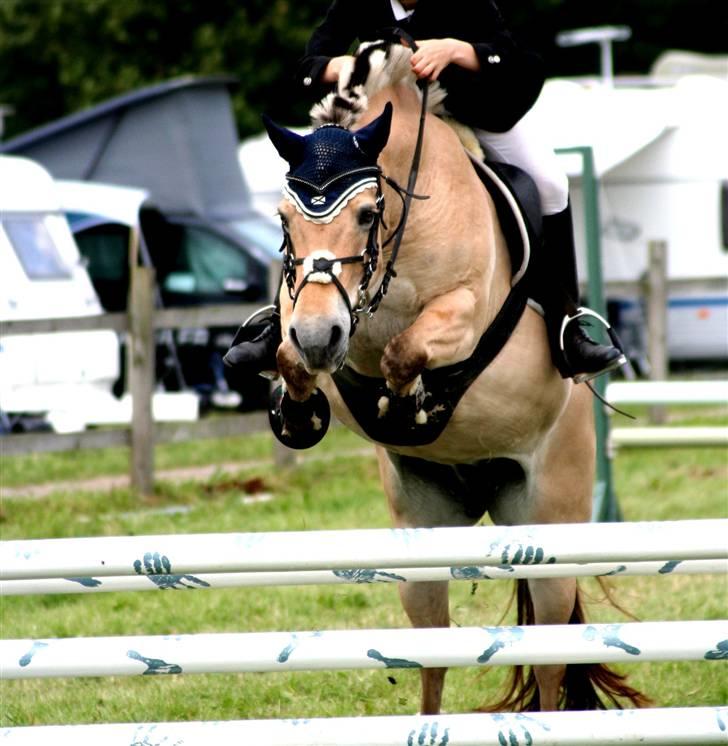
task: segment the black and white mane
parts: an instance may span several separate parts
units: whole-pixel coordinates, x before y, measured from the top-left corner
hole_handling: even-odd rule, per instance
[[[340,74],[337,90],[329,94],[311,108],[310,113],[312,126],[316,128],[326,124],[335,124],[350,129],[368,107],[369,98],[387,87],[400,84],[409,85],[421,95],[416,85],[417,80],[411,70],[410,61],[412,50],[400,44],[386,41],[376,41],[362,44],[358,49],[353,61],[344,67]],[[428,110],[437,114],[443,114],[442,103],[447,92],[436,82],[430,85],[428,96]]]

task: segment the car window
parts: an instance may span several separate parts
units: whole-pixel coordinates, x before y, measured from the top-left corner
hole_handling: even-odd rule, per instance
[[[164,283],[166,291],[181,293],[197,293],[209,295],[222,295],[232,290],[239,290],[252,273],[251,260],[237,248],[230,244],[222,238],[204,229],[193,226],[184,226],[181,239],[181,250],[178,254],[173,270],[166,277]]]
[[[75,237],[81,253],[86,259],[89,274],[104,309],[110,312],[125,310],[128,291],[129,279],[128,252],[129,230],[126,226],[115,224],[102,224],[77,233]]]
[[[250,245],[262,252],[262,259],[267,263],[272,258],[277,258],[282,241],[282,234],[280,225],[272,220],[266,220],[259,218],[233,222],[232,227],[245,238]]]
[[[66,264],[61,256],[45,223],[42,215],[16,216],[6,216],[2,217],[2,222],[15,252],[28,278],[36,280],[48,280],[67,279],[72,276],[71,268]]]

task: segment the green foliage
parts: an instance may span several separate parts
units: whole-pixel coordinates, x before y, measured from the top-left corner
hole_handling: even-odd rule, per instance
[[[264,111],[285,124],[305,124],[308,105],[293,84],[292,76],[309,34],[329,6],[329,0],[296,3],[291,0],[99,0],[0,0],[0,104],[13,107],[15,113],[6,121],[8,137],[140,87],[183,75],[233,74],[241,82],[233,100],[241,138],[260,130],[260,112]],[[599,57],[595,47],[559,51],[553,43],[557,30],[605,23],[630,25],[635,31],[633,41],[618,46],[615,57],[618,72],[645,72],[661,50],[669,47],[711,52],[725,51],[724,34],[717,4],[709,0],[616,0],[610,3],[586,3],[581,0],[522,0],[518,3],[500,3],[513,28],[544,54],[550,74],[596,73]]]
[[[11,105],[16,112],[8,122],[9,136],[133,89],[179,76],[231,73],[241,80],[234,102],[241,134],[259,130],[259,112],[271,105],[273,114],[292,116],[291,75],[309,32],[325,2],[301,4],[282,0],[217,0],[203,4],[196,0],[123,0],[1,0],[0,5],[0,87],[5,105]],[[283,110],[274,104],[278,99],[287,103]]]

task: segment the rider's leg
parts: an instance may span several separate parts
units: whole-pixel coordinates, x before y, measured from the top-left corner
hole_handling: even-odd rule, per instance
[[[490,157],[516,166],[524,170],[534,179],[540,196],[543,215],[544,250],[533,252],[531,259],[533,265],[531,275],[535,280],[533,295],[543,308],[554,363],[565,378],[573,376],[580,380],[591,378],[614,369],[625,362],[622,352],[614,346],[597,344],[585,332],[578,318],[567,324],[562,332],[563,319],[574,317],[578,310],[579,294],[573,228],[569,203],[568,180],[552,148],[543,141],[540,130],[527,115],[512,129],[504,133],[477,132],[478,137]]]
[[[587,380],[620,367],[627,361],[621,350],[614,346],[598,344],[583,329],[579,316],[579,289],[570,204],[559,213],[543,216],[544,249],[536,261],[532,296],[542,305],[554,362],[564,377],[574,377],[578,380]],[[563,322],[566,317],[574,319],[564,327]]]
[[[280,322],[279,283],[279,290],[276,294],[274,304],[261,309],[240,327],[234,338],[230,348],[223,358],[223,363],[234,373],[243,375],[277,371],[276,354],[282,340]]]

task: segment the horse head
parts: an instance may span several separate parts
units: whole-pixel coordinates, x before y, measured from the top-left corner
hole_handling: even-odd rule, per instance
[[[363,310],[370,281],[377,271],[380,222],[382,208],[381,173],[377,160],[388,139],[392,114],[392,104],[387,104],[382,114],[361,129],[353,130],[334,124],[322,125],[307,135],[300,135],[277,125],[266,117],[264,122],[272,143],[289,166],[279,212],[285,239],[283,271],[290,302],[282,309],[284,328],[291,346],[309,375],[334,372],[343,364],[348,348],[348,341],[356,326],[358,314]]]

